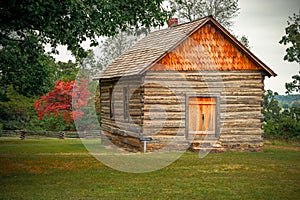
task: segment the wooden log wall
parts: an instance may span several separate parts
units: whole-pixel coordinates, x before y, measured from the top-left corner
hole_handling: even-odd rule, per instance
[[[263,124],[263,97],[264,91],[263,76],[260,71],[248,70],[250,71],[223,71],[215,72],[211,71],[199,73],[200,72],[182,72],[178,73],[162,71],[158,72],[152,71],[147,72],[144,81],[144,90],[143,109],[144,115],[143,130],[144,134],[149,134],[157,131],[155,134],[163,136],[170,135],[184,135],[185,131],[185,107],[186,95],[209,96],[219,96],[220,102],[219,106],[220,140],[223,146],[230,148],[245,147],[249,148],[252,146],[259,148],[262,144]],[[166,111],[167,115],[162,127],[159,131],[156,126],[162,125],[159,116],[164,116]],[[157,110],[151,109],[155,105],[159,105]],[[155,120],[150,116],[156,116]]]
[[[141,103],[143,93],[141,85],[141,77],[130,77],[132,78],[116,79],[107,79],[101,80],[100,85],[100,122],[102,130],[111,133],[113,133],[125,136],[129,136],[138,137],[142,130],[142,101]],[[124,97],[123,90],[124,86],[128,88],[129,100],[129,118],[127,119],[124,118]],[[114,101],[113,104],[114,115],[111,119],[110,114],[110,96],[109,91],[112,87],[113,99]]]

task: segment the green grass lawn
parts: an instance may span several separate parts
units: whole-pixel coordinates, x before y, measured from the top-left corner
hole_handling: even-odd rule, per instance
[[[263,153],[235,153],[211,154],[200,160],[198,154],[187,152],[179,159],[167,167],[150,173],[135,174],[120,172],[105,166],[87,152],[79,139],[67,139],[63,140],[53,139],[26,139],[22,141],[17,138],[1,138],[0,139],[0,199],[281,199],[300,199],[300,154],[299,147],[289,146],[285,147],[267,144]]]

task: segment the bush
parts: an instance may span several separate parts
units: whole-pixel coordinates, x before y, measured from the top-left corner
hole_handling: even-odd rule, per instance
[[[12,86],[10,86],[7,91],[7,96],[8,100],[6,101],[1,101],[0,104],[0,122],[3,126],[2,128],[6,130],[8,130],[25,129],[25,128],[29,122],[35,115],[35,113],[33,109],[33,103],[35,100],[35,98],[29,98],[22,95],[18,93],[14,90]]]
[[[64,119],[60,116],[55,117],[51,116],[46,116],[42,119],[44,120],[38,120],[38,119],[37,115],[33,117],[26,128],[28,130],[32,130],[39,131],[43,130],[48,131],[66,131],[75,130],[75,126],[73,122],[70,122],[70,124],[66,124]]]
[[[277,94],[273,92],[269,90],[265,92],[264,103],[264,113],[265,119],[264,126],[264,134],[265,138],[270,139],[280,139],[289,140],[300,139],[300,108],[294,105],[290,108],[286,109],[282,112],[277,100],[276,102],[275,98],[274,98]]]

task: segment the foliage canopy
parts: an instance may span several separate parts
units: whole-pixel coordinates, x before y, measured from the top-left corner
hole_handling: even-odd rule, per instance
[[[172,9],[175,11],[175,16],[176,14],[179,18],[184,20],[191,21],[207,16],[212,15],[217,21],[221,23],[224,27],[229,28],[233,25],[232,18],[236,17],[240,8],[238,6],[238,0],[170,0],[170,4]]]
[[[286,55],[284,56],[284,60],[286,60],[289,62],[293,62],[300,63],[300,9],[298,14],[294,13],[292,17],[289,17],[289,20],[287,21],[288,25],[285,29],[286,35],[285,34],[279,42],[280,44],[289,45],[287,44],[292,45],[286,49]]]
[[[88,41],[92,47],[97,45],[97,36],[112,36],[118,33],[119,30],[124,30],[128,28],[147,27],[162,25],[168,18],[168,13],[161,6],[162,0],[126,0],[122,1],[108,0],[93,0],[89,1],[81,0],[65,0],[61,1],[51,0],[10,0],[10,1],[0,1],[0,82],[1,86],[0,91],[0,100],[7,100],[6,94],[8,86],[11,85],[21,94],[29,97],[46,93],[50,89],[55,73],[53,67],[54,63],[52,58],[45,51],[45,44],[49,44],[51,48],[49,53],[58,53],[57,48],[58,45],[66,45],[78,61],[87,56],[88,52],[81,46],[83,42]]]
[[[69,50],[75,55],[81,57],[85,57],[85,53],[80,44],[90,38],[91,45],[97,45],[96,36],[112,36],[116,34],[118,30],[124,30],[131,26],[133,28],[141,26],[149,27],[161,25],[168,19],[168,13],[163,10],[161,6],[162,0],[138,0],[140,1],[132,0],[121,1],[109,0],[95,0],[89,1],[79,0],[75,1],[35,0],[14,0],[10,1],[1,1],[1,10],[0,14],[1,22],[1,41],[2,46],[6,46],[11,42],[22,42],[28,37],[35,37],[40,43],[44,44],[49,43],[53,48],[53,53],[58,44],[67,45]]]
[[[299,64],[300,64],[300,9],[298,13],[298,14],[294,13],[293,16],[289,17],[289,20],[287,21],[288,25],[285,29],[286,34],[282,38],[279,42],[280,44],[289,45],[290,45],[286,50],[286,54],[283,59],[289,62],[295,62]],[[286,93],[289,94],[295,91],[296,92],[300,92],[300,72],[299,70],[299,74],[292,76],[293,81],[285,84],[286,89]]]

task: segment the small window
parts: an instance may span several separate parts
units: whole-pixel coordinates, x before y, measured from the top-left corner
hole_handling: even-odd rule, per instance
[[[110,118],[113,119],[114,117],[114,101],[113,92],[113,88],[109,88],[109,102],[110,114]]]
[[[128,120],[129,118],[129,102],[128,89],[129,88],[125,87],[123,89],[123,97],[124,103],[123,101],[124,109],[124,120]]]

